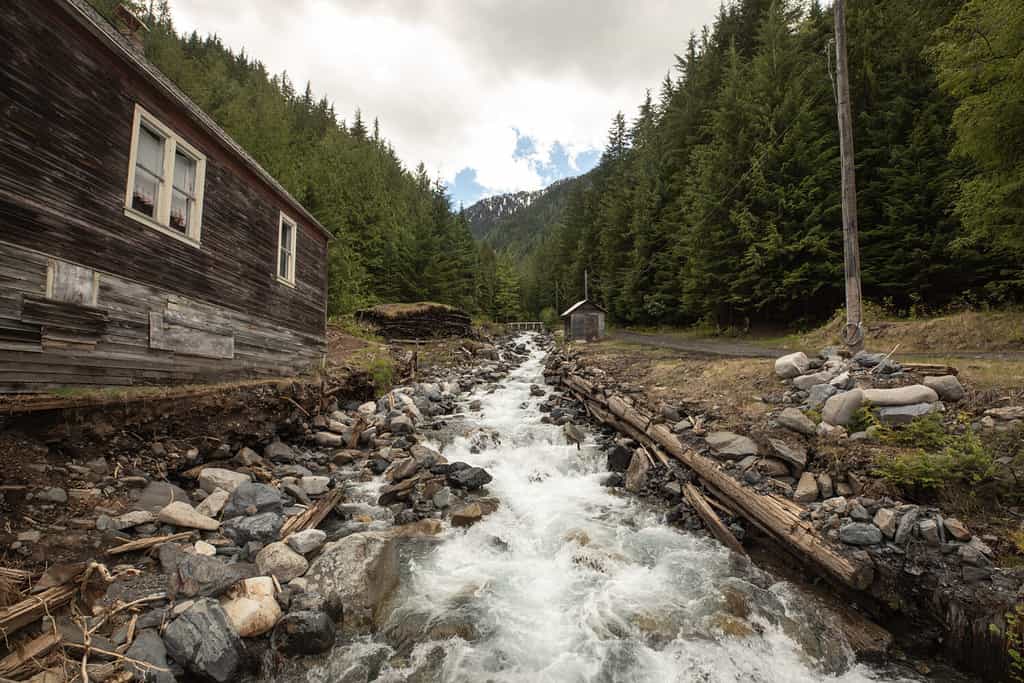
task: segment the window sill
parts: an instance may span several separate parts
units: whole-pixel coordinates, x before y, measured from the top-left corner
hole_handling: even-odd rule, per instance
[[[125,216],[186,244],[198,249],[201,246],[199,240],[181,233],[159,223],[144,214],[129,207],[124,207],[124,214]]]
[[[287,286],[293,289],[297,288],[294,281],[289,280],[278,275],[277,274],[276,278],[278,282]]]

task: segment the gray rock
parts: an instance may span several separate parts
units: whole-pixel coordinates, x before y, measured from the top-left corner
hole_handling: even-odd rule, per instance
[[[223,519],[228,520],[236,517],[249,516],[262,513],[271,512],[280,514],[283,510],[283,502],[280,494],[276,488],[266,484],[251,482],[244,482],[230,493],[226,504],[223,509]]]
[[[939,398],[944,401],[957,402],[963,399],[965,395],[965,391],[958,378],[954,375],[946,375],[942,376],[929,376],[924,378],[923,385],[935,391]]]
[[[965,542],[970,540],[972,535],[966,525],[956,518],[950,517],[945,517],[943,523],[946,531],[955,541]]]
[[[326,476],[317,476],[303,476],[299,481],[299,485],[305,492],[308,496],[318,496],[327,492],[331,479]]]
[[[885,353],[872,353],[862,350],[853,356],[852,361],[865,368],[872,368],[876,366],[885,359]]]
[[[290,547],[286,542],[279,542],[268,543],[256,556],[256,564],[262,575],[275,576],[281,584],[285,583],[304,574],[309,565],[305,558]]]
[[[450,506],[452,502],[452,495],[450,487],[445,486],[438,490],[432,497],[432,503],[439,509],[444,509]]]
[[[894,542],[900,546],[904,545],[909,539],[916,525],[919,513],[917,507],[912,507],[900,518],[894,538]]]
[[[162,637],[169,655],[183,667],[204,678],[220,683],[227,683],[235,680],[242,661],[244,646],[239,636],[230,625],[222,608],[214,599],[201,599],[168,625]]]
[[[257,570],[254,565],[239,562],[228,564],[217,558],[177,550],[169,544],[165,544],[160,551],[161,564],[168,575],[168,592],[173,598],[210,597],[218,597],[239,581],[256,576]]]
[[[168,669],[167,652],[163,641],[157,631],[152,628],[144,628],[137,632],[131,646],[125,654],[128,659],[151,665],[153,669],[126,662],[126,667],[133,675],[133,680],[142,683],[174,683],[175,678]]]
[[[932,389],[923,385],[912,385],[902,387],[878,389],[864,389],[864,400],[875,406],[903,406],[921,403],[933,403],[938,401],[938,394]]]
[[[196,505],[196,511],[209,517],[215,517],[220,514],[230,497],[230,493],[222,489],[218,489],[208,495],[201,502]]]
[[[918,532],[923,539],[930,545],[936,546],[940,545],[941,541],[939,533],[938,523],[933,519],[926,519],[918,522]]]
[[[335,642],[336,634],[335,623],[325,610],[295,610],[285,615],[274,628],[272,639],[275,648],[289,656],[318,654],[326,652],[332,648]]]
[[[797,377],[793,380],[793,384],[798,390],[807,391],[813,387],[820,384],[826,384],[834,377],[834,373],[826,370],[811,374]]]
[[[813,421],[797,408],[787,408],[776,418],[780,425],[798,433],[810,436],[814,435],[816,431],[816,426]]]
[[[897,516],[895,511],[890,508],[880,508],[874,515],[873,522],[880,530],[886,538],[893,539],[895,535],[897,526]]]
[[[291,447],[280,441],[275,441],[266,446],[263,453],[264,458],[276,462],[290,462],[295,460],[295,454]]]
[[[841,373],[829,381],[829,385],[833,386],[839,391],[844,391],[852,389],[854,385],[853,379],[848,371]]]
[[[856,522],[862,522],[864,523],[869,522],[873,519],[866,508],[858,502],[854,502],[850,507],[848,513],[851,518]]]
[[[796,352],[778,358],[775,362],[775,371],[778,377],[785,379],[791,379],[800,375],[807,371],[810,366],[810,362],[807,356],[802,352]]]
[[[616,442],[607,455],[607,468],[609,471],[622,472],[626,471],[632,458],[633,450],[621,442]]]
[[[811,387],[808,393],[807,403],[809,407],[816,410],[823,406],[826,400],[837,393],[838,389],[830,384],[819,384]]]
[[[848,508],[848,500],[844,497],[831,497],[822,501],[821,508],[826,514],[846,515]],[[819,476],[819,486],[821,478]]]
[[[369,631],[382,620],[381,607],[399,583],[397,544],[393,536],[384,532],[363,532],[353,534],[326,545],[311,565],[305,576],[309,590],[317,592],[324,596],[329,605],[345,605],[343,621],[345,628],[360,632]]]
[[[785,461],[775,458],[763,458],[758,461],[757,466],[759,472],[768,477],[783,477],[789,475],[789,467]]]
[[[933,412],[934,404],[926,403],[919,403],[910,405],[884,407],[879,409],[879,418],[882,423],[889,425],[905,425],[910,423],[916,418],[929,414]]]
[[[710,433],[706,436],[706,440],[709,446],[719,455],[741,457],[758,454],[758,448],[756,443],[748,437],[725,431],[718,431]]]
[[[801,445],[792,445],[778,439],[769,439],[769,444],[776,457],[786,462],[797,470],[798,475],[806,468],[807,456],[807,449]]]
[[[492,476],[482,468],[476,467],[469,467],[453,472],[449,472],[447,479],[450,485],[453,487],[472,491],[480,488],[492,481]]]
[[[312,528],[290,534],[286,540],[287,544],[296,552],[306,556],[320,548],[326,540],[327,536],[326,532],[319,529]]]
[[[826,471],[817,475],[818,486],[820,494],[823,499],[832,498],[834,494],[834,489],[832,477]]]
[[[333,448],[342,447],[345,443],[345,439],[344,435],[334,433],[330,431],[318,431],[313,436],[314,443],[318,446],[326,448]]]
[[[283,520],[282,514],[267,512],[248,517],[236,517],[223,522],[222,531],[235,545],[242,546],[253,541],[264,544],[278,540]]]
[[[51,487],[42,490],[35,493],[33,498],[34,502],[63,504],[68,501],[68,495],[65,489],[57,487]]]
[[[682,433],[689,430],[693,428],[693,423],[689,417],[687,417],[678,421],[673,425],[672,429],[673,433],[678,434]]]
[[[625,487],[629,492],[638,493],[643,489],[647,482],[647,476],[650,469],[650,463],[646,455],[642,449],[636,449],[633,455],[629,466],[625,475]]]
[[[800,503],[809,503],[817,500],[819,495],[818,483],[814,475],[809,472],[804,472],[799,479],[796,489],[794,493],[793,500]]]
[[[231,493],[241,484],[250,481],[250,475],[222,468],[212,467],[207,467],[202,470],[199,475],[198,480],[199,487],[208,493],[213,493],[218,487]]]
[[[825,403],[822,410],[822,422],[830,425],[845,426],[850,423],[862,405],[864,400],[863,391],[859,388],[833,395]]]
[[[401,435],[412,434],[415,428],[411,418],[406,415],[402,414],[391,418],[388,423],[388,431],[394,434]]]
[[[841,541],[845,544],[859,546],[874,545],[882,542],[883,536],[879,528],[872,524],[855,522],[841,526],[839,530],[839,536]]]

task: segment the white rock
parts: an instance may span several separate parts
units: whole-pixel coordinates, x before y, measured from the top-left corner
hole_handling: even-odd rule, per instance
[[[775,361],[775,371],[778,376],[783,379],[790,379],[798,376],[809,370],[809,358],[802,352],[795,352],[779,358]]]
[[[296,552],[303,555],[306,555],[320,548],[326,540],[327,536],[326,532],[319,529],[313,528],[290,534],[286,540],[287,544]]]
[[[822,410],[822,422],[831,425],[848,425],[862,405],[864,400],[864,392],[859,388],[833,395],[825,403]]]
[[[884,389],[868,389],[863,391],[865,401],[877,406],[899,406],[923,403],[933,403],[938,401],[938,395],[935,390],[923,385],[912,385],[903,387]]]
[[[308,568],[308,562],[304,557],[293,550],[284,542],[279,541],[266,545],[256,556],[256,564],[261,573],[274,576],[283,584],[304,574]]]
[[[193,528],[212,531],[220,528],[220,523],[216,520],[199,513],[188,504],[180,501],[175,501],[161,509],[157,517],[160,522],[187,528]]]
[[[307,495],[313,496],[320,495],[327,492],[331,479],[326,476],[304,476],[298,481],[299,485]]]
[[[219,515],[230,497],[230,493],[222,488],[218,488],[211,493],[196,506],[196,511],[210,517],[215,517]]]
[[[198,481],[200,488],[208,493],[213,493],[218,487],[230,493],[242,483],[250,481],[249,475],[222,468],[209,467],[203,469],[199,475]]]
[[[199,540],[194,545],[194,549],[197,554],[211,557],[216,555],[216,547],[205,541]]]
[[[281,617],[282,611],[275,598],[275,589],[273,581],[270,577],[257,577],[242,581],[233,596],[221,600],[221,605],[225,612],[229,622],[241,637],[254,637],[270,631]]]

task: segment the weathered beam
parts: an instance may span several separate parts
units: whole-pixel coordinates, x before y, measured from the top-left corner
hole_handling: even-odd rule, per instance
[[[745,550],[733,534],[729,531],[711,508],[704,496],[691,483],[686,483],[683,488],[683,493],[687,500],[704,522],[713,535],[724,545],[738,554],[745,555]]]

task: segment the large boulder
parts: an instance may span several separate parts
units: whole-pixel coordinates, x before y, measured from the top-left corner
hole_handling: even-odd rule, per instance
[[[625,487],[629,492],[638,493],[643,489],[647,482],[647,476],[651,466],[647,456],[642,449],[637,448],[634,452],[627,470],[625,474]]]
[[[756,443],[748,437],[725,431],[711,432],[706,437],[706,441],[711,448],[719,455],[741,457],[758,454],[758,447]]]
[[[800,375],[807,371],[810,366],[810,362],[807,356],[802,352],[796,352],[778,358],[775,362],[775,371],[778,376],[783,379],[791,379]]]
[[[336,631],[334,622],[326,612],[321,610],[298,610],[289,613],[278,623],[274,630],[272,641],[276,647],[286,655],[310,655],[323,653],[331,649],[335,643]]]
[[[955,375],[945,375],[943,376],[929,376],[924,378],[923,383],[926,387],[933,389],[937,394],[941,400],[953,403],[957,402],[963,399],[965,395],[965,391],[961,383]]]
[[[216,600],[201,598],[168,625],[163,635],[163,640],[169,655],[183,667],[203,679],[224,683],[235,681],[242,662],[244,646],[238,634],[229,622],[223,609]]]
[[[305,576],[308,590],[317,592],[325,597],[329,605],[344,605],[343,625],[348,630],[356,632],[368,632],[385,616],[381,610],[386,599],[398,585],[399,577],[397,542],[391,534],[383,532],[363,532],[350,535],[326,545],[311,565]]]
[[[283,503],[280,494],[276,488],[267,484],[257,483],[247,481],[239,485],[230,493],[226,504],[223,509],[223,520],[244,516],[249,516],[267,512],[282,513],[283,509]]]
[[[864,400],[864,393],[859,387],[851,390],[837,394],[829,398],[825,403],[822,410],[822,421],[828,425],[845,426],[849,424],[863,404]]]
[[[894,388],[880,389],[867,389],[863,392],[865,400],[875,406],[902,406],[923,403],[933,403],[939,400],[938,393],[933,389],[921,384]]]
[[[468,467],[454,472],[450,472],[447,476],[448,483],[453,487],[468,490],[475,490],[480,488],[492,481],[492,476],[482,468],[476,467]]]
[[[250,475],[222,468],[212,467],[206,467],[199,474],[198,480],[199,486],[202,490],[208,493],[213,493],[218,487],[231,493],[241,484],[250,481]]]

